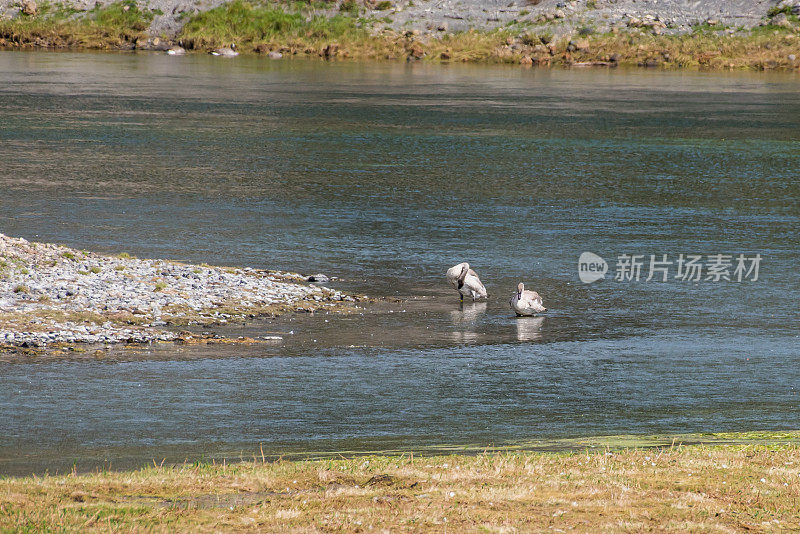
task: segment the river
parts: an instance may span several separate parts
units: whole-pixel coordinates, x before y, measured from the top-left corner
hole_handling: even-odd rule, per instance
[[[268,454],[382,450],[431,451],[606,435],[797,429],[800,418],[800,279],[800,77],[792,74],[533,69],[495,66],[222,59],[196,55],[1,52],[0,68],[0,233],[109,253],[336,275],[332,287],[398,299],[342,317],[301,315],[223,328],[234,335],[282,334],[283,342],[249,347],[157,346],[69,358],[4,356],[0,361],[0,473],[135,466],[157,459],[249,458],[263,450]],[[488,303],[460,302],[443,277],[447,267],[468,260],[489,288]],[[507,303],[520,280],[543,296],[548,312],[541,318],[515,318]],[[585,251],[604,257],[609,269],[603,280],[585,284],[579,279],[578,258]],[[683,268],[693,254],[699,256],[700,280]],[[641,264],[639,272],[626,268],[626,256]],[[717,280],[712,263],[726,266]]]

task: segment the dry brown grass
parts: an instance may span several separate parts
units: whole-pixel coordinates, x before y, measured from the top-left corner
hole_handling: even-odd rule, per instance
[[[43,308],[37,310],[21,312],[8,312],[0,313],[0,328],[12,331],[25,331],[34,332],[49,331],[52,327],[52,322],[101,325],[109,321],[118,325],[139,325],[145,322],[143,318],[127,312],[119,312],[102,314],[89,311],[70,311],[57,309]],[[47,306],[51,301],[40,298],[39,302]]]
[[[413,458],[409,456],[372,456],[349,459],[264,462],[260,459],[233,465],[206,464],[146,468],[138,471],[0,479],[0,531],[177,531],[386,532],[520,532],[543,531],[605,532],[687,532],[795,531],[800,529],[800,450],[797,445],[696,446],[612,452],[537,453],[523,452]]]
[[[579,62],[607,60],[616,53],[619,63],[634,65],[655,61],[658,65],[671,68],[744,69],[762,70],[779,68],[790,69],[800,67],[800,62],[788,59],[792,54],[800,58],[800,37],[792,31],[784,29],[767,30],[762,29],[747,33],[724,36],[701,32],[687,35],[671,36],[660,36],[644,33],[603,34],[587,38],[588,49],[567,54],[566,60]],[[564,60],[566,43],[559,43],[559,57]]]

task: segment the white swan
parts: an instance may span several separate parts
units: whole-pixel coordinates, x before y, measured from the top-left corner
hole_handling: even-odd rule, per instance
[[[524,283],[519,283],[517,291],[512,297],[510,301],[511,308],[514,310],[517,316],[531,316],[537,313],[547,311],[543,304],[542,299],[540,295],[534,291],[528,291],[524,289]]]
[[[210,53],[215,56],[234,57],[240,55],[236,50],[236,45],[231,43],[230,47],[226,47],[214,49]]]
[[[477,273],[471,269],[468,263],[464,262],[450,268],[447,272],[447,278],[451,285],[459,292],[461,301],[466,296],[471,297],[473,301],[479,298],[487,298],[488,296],[486,289],[478,277]]]

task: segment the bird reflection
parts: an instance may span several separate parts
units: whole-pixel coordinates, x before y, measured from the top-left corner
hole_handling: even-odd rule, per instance
[[[542,339],[542,335],[541,331],[545,318],[543,317],[521,317],[516,319],[517,333],[517,339],[520,341],[536,341]]]
[[[487,302],[461,302],[458,309],[450,311],[450,316],[453,324],[462,326],[466,330],[458,330],[450,333],[454,342],[459,343],[468,343],[477,341],[480,334],[472,329],[480,316],[486,312],[487,308]]]
[[[480,315],[486,312],[487,308],[487,302],[471,302],[473,303],[461,302],[459,308],[450,312],[451,319],[454,324],[458,324],[471,323],[477,320]]]
[[[477,341],[479,337],[479,333],[472,331],[455,331],[450,334],[452,339],[456,343],[469,343]]]

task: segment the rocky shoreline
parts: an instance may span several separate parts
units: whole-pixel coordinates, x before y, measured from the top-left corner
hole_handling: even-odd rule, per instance
[[[177,327],[196,325],[212,325],[297,311],[342,310],[365,298],[306,283],[306,278],[298,274],[286,272],[186,264],[172,261],[134,258],[127,254],[111,256],[73,249],[62,245],[33,242],[0,234],[0,350],[47,347],[62,344],[148,343],[158,341],[200,341],[205,337],[179,331]]]
[[[488,2],[484,0],[338,0],[327,1],[305,0],[313,13],[328,17],[348,11],[360,17],[362,22],[376,32],[387,30],[398,32],[415,31],[420,34],[437,35],[470,31],[490,31],[513,25],[536,25],[551,31],[555,37],[568,36],[582,28],[591,27],[598,33],[629,27],[654,30],[658,33],[686,33],[692,31],[692,26],[707,24],[711,26],[748,29],[765,24],[784,7],[788,14],[800,15],[800,0],[575,0],[512,0]],[[153,38],[161,44],[176,39],[188,19],[224,4],[231,0],[137,0],[129,3],[153,14],[145,30],[150,37],[149,46],[153,46]],[[70,11],[77,18],[98,8],[114,4],[120,0],[66,0],[59,2],[44,0],[0,0],[0,21],[36,15],[46,6],[59,6]],[[291,3],[278,1],[273,4],[289,9]]]

